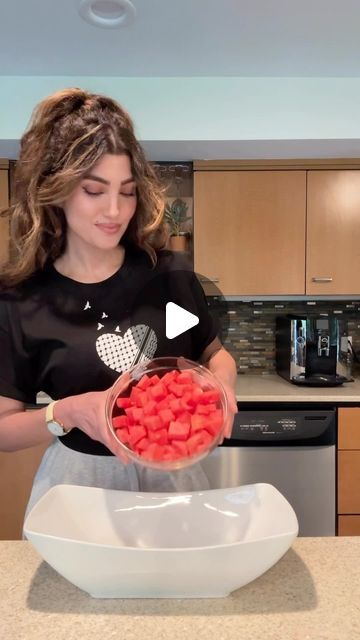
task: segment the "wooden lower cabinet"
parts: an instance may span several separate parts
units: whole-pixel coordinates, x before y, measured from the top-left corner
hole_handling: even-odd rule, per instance
[[[24,516],[31,490],[33,479],[44,452],[49,444],[42,444],[37,446],[14,452],[0,452],[0,485],[1,489],[0,508],[0,540],[18,540],[22,538],[22,532]]]
[[[341,514],[360,514],[360,450],[338,451],[338,512]]]
[[[360,536],[360,515],[343,515],[338,517],[338,536]]]
[[[360,407],[338,408],[338,509],[338,535],[360,535]]]

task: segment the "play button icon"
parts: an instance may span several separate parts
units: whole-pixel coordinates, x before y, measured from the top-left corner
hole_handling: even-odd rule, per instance
[[[199,318],[182,307],[169,301],[166,305],[166,336],[168,339],[172,339],[192,328],[199,323]]]

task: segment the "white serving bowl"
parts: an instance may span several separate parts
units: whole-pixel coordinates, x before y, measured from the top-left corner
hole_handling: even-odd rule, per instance
[[[98,598],[188,598],[223,597],[261,575],[279,560],[288,549],[298,532],[298,522],[292,507],[278,490],[270,484],[261,483],[234,488],[182,493],[160,493],[120,491],[70,485],[58,485],[50,489],[31,510],[24,524],[24,533],[42,557],[60,574],[79,588]]]

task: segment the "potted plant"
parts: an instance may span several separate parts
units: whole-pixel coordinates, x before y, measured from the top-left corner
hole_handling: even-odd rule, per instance
[[[171,204],[167,201],[165,208],[165,219],[169,227],[170,235],[170,239],[169,244],[171,249],[175,251],[186,251],[186,241],[189,231],[184,229],[184,225],[187,221],[191,220],[191,216],[187,216],[188,206],[185,201],[180,198],[176,198]]]

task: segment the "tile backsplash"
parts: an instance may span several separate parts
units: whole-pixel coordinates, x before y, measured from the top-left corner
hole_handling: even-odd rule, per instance
[[[290,313],[299,314],[314,313],[325,316],[339,316],[345,318],[348,323],[348,335],[352,336],[354,351],[360,351],[360,301],[343,300],[337,301],[310,301],[306,300],[298,301],[254,301],[250,302],[224,301],[217,297],[208,297],[209,308],[213,314],[219,321],[221,329],[219,336],[224,346],[234,356],[239,374],[272,374],[276,372],[275,363],[275,320],[277,315]]]

